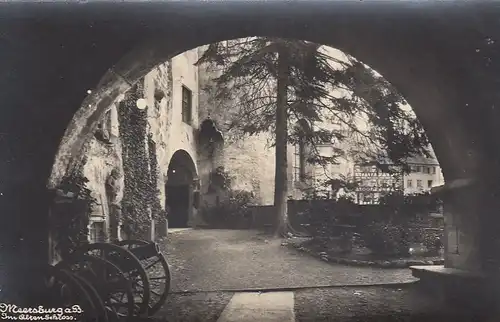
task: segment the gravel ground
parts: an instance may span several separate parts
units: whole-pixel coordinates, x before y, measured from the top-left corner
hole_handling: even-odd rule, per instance
[[[410,282],[417,280],[412,277],[409,269],[385,269],[370,267],[352,267],[327,263],[295,250],[281,245],[281,240],[271,239],[255,231],[245,230],[184,230],[171,233],[165,242],[161,246],[171,266],[173,282],[172,291],[209,291],[260,288],[306,287],[326,285],[355,285]]]
[[[488,318],[468,312],[463,312],[451,307],[444,305],[433,298],[424,295],[416,289],[416,285],[409,284],[402,287],[349,287],[295,291],[294,292],[296,321],[301,322],[325,321],[342,322],[440,322],[448,321],[461,322],[477,321],[482,322],[497,322],[498,318]],[[220,293],[176,294],[171,295],[166,305],[151,322],[216,322],[225,307],[229,302],[233,293]]]
[[[171,294],[163,307],[151,321],[180,322],[216,322],[225,307],[229,302],[232,296],[232,293],[199,293],[195,294]]]
[[[347,322],[383,322],[387,321],[414,322],[434,322],[453,321],[457,322],[482,321],[498,321],[498,319],[489,319],[475,315],[470,312],[460,312],[455,308],[445,306],[431,298],[420,293],[414,286],[401,288],[381,287],[321,289],[309,291],[301,291],[295,292],[295,302],[296,322],[324,321]]]

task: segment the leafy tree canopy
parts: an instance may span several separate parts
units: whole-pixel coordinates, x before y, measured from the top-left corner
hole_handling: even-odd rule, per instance
[[[342,157],[352,157],[358,162],[374,162],[383,170],[388,171],[387,161],[406,168],[406,159],[414,155],[429,155],[429,142],[421,125],[407,105],[402,95],[384,78],[358,60],[348,55],[334,55],[335,50],[312,42],[268,37],[253,37],[210,44],[197,63],[218,72],[218,77],[214,78],[210,89],[218,106],[231,105],[232,114],[229,128],[243,135],[253,135],[264,132],[274,133],[275,127],[276,94],[278,79],[278,52],[285,56],[288,65],[287,96],[288,121],[289,125],[288,142],[294,144],[305,139],[312,151],[310,162],[324,165],[335,162]],[[321,156],[316,146],[331,143],[335,145],[334,156]],[[295,126],[299,120],[306,120],[309,127]]]

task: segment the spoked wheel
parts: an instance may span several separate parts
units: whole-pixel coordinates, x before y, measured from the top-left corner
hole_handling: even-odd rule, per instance
[[[48,308],[60,308],[69,309],[71,312],[64,312],[63,315],[68,316],[74,316],[74,321],[89,321],[102,322],[99,319],[98,313],[89,294],[79,282],[69,272],[50,265],[46,269],[43,273],[43,280],[45,288],[45,291],[42,298],[47,301],[44,304],[48,306]]]
[[[171,287],[171,272],[167,261],[163,254],[159,252],[156,256],[143,259],[140,257],[141,264],[148,276],[150,282],[151,294],[149,305],[149,315],[151,316],[158,312],[165,302]],[[134,254],[134,248],[152,243],[144,240],[124,240],[117,242],[117,245],[126,248]]]
[[[99,318],[99,322],[109,322],[108,315],[107,311],[108,311],[104,303],[96,289],[85,279],[82,277],[76,274],[72,274],[74,278],[78,281],[87,292],[89,295],[96,309],[96,313],[97,313]]]
[[[122,247],[113,244],[101,243],[94,243],[90,244],[84,245],[78,249],[76,253],[89,255],[107,260],[117,266],[123,273],[125,277],[130,283],[134,298],[136,316],[144,316],[148,314],[150,296],[150,282],[147,274],[138,258],[128,250]]]
[[[114,264],[104,259],[87,255],[74,254],[56,266],[66,269],[88,282],[96,291],[106,309],[106,314],[109,321],[132,321],[136,316],[135,312],[139,309],[134,302],[134,297],[130,283],[126,278],[123,272]]]

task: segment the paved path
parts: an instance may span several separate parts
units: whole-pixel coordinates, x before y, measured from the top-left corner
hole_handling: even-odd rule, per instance
[[[172,289],[174,293],[169,296],[167,302],[154,319],[159,322],[231,322],[235,321],[270,322],[308,322],[319,321],[350,322],[402,322],[481,321],[492,322],[500,319],[486,319],[471,312],[463,312],[463,308],[452,308],[419,291],[416,284],[407,284],[391,286],[365,286],[369,284],[415,281],[408,269],[385,269],[365,267],[357,268],[327,263],[281,245],[281,240],[270,240],[254,231],[218,230],[175,230],[169,237],[163,248],[172,267],[173,282]],[[310,287],[306,289],[262,293],[254,292],[233,292],[229,290],[264,288],[289,288]],[[310,288],[325,285],[352,285],[348,287],[320,288]],[[180,291],[190,291],[195,293],[177,293]]]
[[[294,292],[275,292],[263,293],[255,292],[253,293],[238,293],[234,295],[216,322],[295,322],[294,299]]]
[[[200,291],[233,290],[264,288],[283,288],[310,287],[326,285],[354,285],[409,282],[414,280],[409,269],[386,269],[367,267],[351,267],[323,262],[308,255],[281,245],[281,240],[271,240],[255,231],[241,230],[177,230],[169,235],[167,242],[163,245],[166,256],[172,267],[173,284],[172,291]]]
[[[167,304],[154,320],[160,322],[216,322],[247,321],[244,314],[249,312],[250,307],[258,308],[258,318],[254,313],[252,322],[290,322],[294,321],[299,322],[441,322],[445,321],[464,322],[474,321],[497,322],[498,318],[480,316],[462,309],[444,305],[427,294],[422,294],[415,285],[406,285],[402,287],[354,287],[306,290],[278,293],[263,293],[259,295],[252,293],[211,293],[189,294],[170,294]],[[278,306],[279,310],[268,306],[261,300],[268,300],[272,306],[273,301],[284,303]],[[280,320],[272,320],[276,315],[282,313]],[[247,303],[246,307],[241,310],[241,302]],[[226,312],[233,312],[232,317]],[[261,296],[260,302],[256,297]]]

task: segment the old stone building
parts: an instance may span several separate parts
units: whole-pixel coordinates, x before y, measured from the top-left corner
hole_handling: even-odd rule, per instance
[[[153,172],[149,162],[148,168],[140,171],[151,172],[151,177],[156,176],[159,204],[163,209],[167,208],[173,214],[169,220],[170,226],[177,227],[197,224],[197,210],[195,200],[199,189],[198,170],[197,130],[200,123],[198,117],[198,69],[194,64],[198,59],[197,50],[190,50],[154,68],[137,85],[139,101],[134,97],[131,102],[137,110],[145,109],[145,135],[140,140],[144,140],[145,153],[150,153],[156,157],[157,173]],[[129,90],[110,106],[94,135],[87,144],[86,153],[86,161],[83,167],[83,174],[89,181],[87,185],[96,201],[92,209],[89,228],[89,238],[95,241],[118,237],[109,235],[124,233],[117,227],[122,224],[123,198],[127,198],[126,185],[127,179],[134,180],[124,164],[124,157],[133,160],[133,153],[124,154],[124,146],[127,136],[120,132],[120,111],[131,94]],[[154,238],[155,234],[165,234],[165,227],[160,225],[156,219],[151,221],[147,237]],[[151,217],[151,213],[145,213],[144,217]]]
[[[161,5],[141,3],[129,10],[120,10],[107,6],[82,11],[58,6],[55,11],[21,9],[9,5],[2,11],[9,26],[3,36],[8,44],[23,40],[19,45],[6,46],[2,77],[5,88],[2,92],[5,111],[2,115],[2,175],[0,196],[5,225],[2,232],[3,258],[14,273],[12,279],[20,286],[30,286],[36,277],[19,268],[36,266],[47,262],[46,246],[55,230],[47,224],[53,206],[46,199],[47,188],[52,193],[61,183],[66,171],[72,171],[83,145],[110,104],[156,66],[186,49],[219,40],[260,35],[306,39],[341,48],[378,70],[403,92],[424,126],[434,147],[447,182],[443,190],[447,228],[445,267],[438,271],[427,270],[428,278],[440,281],[439,274],[456,275],[457,281],[468,274],[492,276],[479,283],[486,296],[471,297],[467,287],[467,301],[496,298],[489,285],[498,269],[498,186],[499,141],[498,83],[498,21],[493,2],[479,5],[472,1],[460,6],[444,1],[436,8],[427,4],[411,6],[399,1],[393,10],[374,10],[372,1],[357,2],[355,9],[341,1],[284,3],[254,2],[215,3],[203,2],[187,6],[181,2],[169,1]],[[454,240],[459,244],[456,248],[450,243]]]
[[[158,66],[145,75],[135,86],[112,103],[86,146],[85,160],[82,173],[90,181],[86,184],[96,202],[92,207],[89,229],[89,238],[93,241],[105,240],[127,234],[124,220],[133,214],[143,218],[147,227],[145,238],[162,237],[166,232],[166,227],[183,227],[204,225],[203,213],[227,199],[229,191],[221,188],[215,177],[219,173],[225,173],[230,179],[232,191],[249,191],[258,205],[272,205],[274,196],[275,154],[271,145],[272,133],[263,133],[252,136],[244,135],[229,127],[230,121],[237,116],[237,102],[221,101],[214,100],[212,79],[220,75],[219,71],[209,66],[196,64],[206,47],[202,46],[185,52]],[[352,160],[342,160],[326,169],[306,163],[309,146],[300,144],[288,146],[288,165],[289,199],[302,199],[311,188],[322,189],[320,182],[326,179],[353,175],[354,167]],[[332,153],[332,145],[316,147],[326,156]],[[290,127],[294,130],[312,125],[300,121]],[[139,184],[145,180],[156,186],[153,190]],[[342,52],[331,49],[330,55],[341,58]],[[162,221],[161,211],[167,211],[168,224]],[[148,200],[148,195],[155,195],[155,201]],[[139,129],[140,119],[144,124],[143,129]]]
[[[216,205],[227,197],[227,191],[218,188],[213,176],[220,168],[230,176],[232,189],[251,192],[257,204],[268,205],[273,204],[274,182],[274,153],[269,153],[268,134],[241,138],[227,129],[227,122],[231,116],[231,104],[219,106],[213,103],[209,91],[203,90],[216,73],[203,66],[194,65],[204,48],[200,47],[183,53],[153,69],[130,90],[111,104],[95,132],[86,145],[82,174],[88,179],[87,187],[95,200],[91,213],[89,227],[89,239],[94,242],[127,237],[124,219],[132,213],[145,212],[135,215],[145,217],[148,227],[144,237],[153,239],[164,235],[167,228],[195,226],[205,224],[201,213]],[[157,198],[160,207],[167,212],[168,224],[154,217],[151,205],[132,205],[132,209],[123,209],[129,200],[140,199],[140,194],[147,195],[148,191],[140,190],[134,182],[141,173],[149,173],[149,180],[156,182]],[[145,113],[145,128],[141,136],[142,142],[129,142],[137,120],[130,119],[128,125],[121,117],[125,110],[135,113]],[[156,162],[141,162],[140,153],[155,158]],[[127,143],[131,146],[127,152],[124,147]],[[144,145],[143,149],[136,149],[138,145]]]

